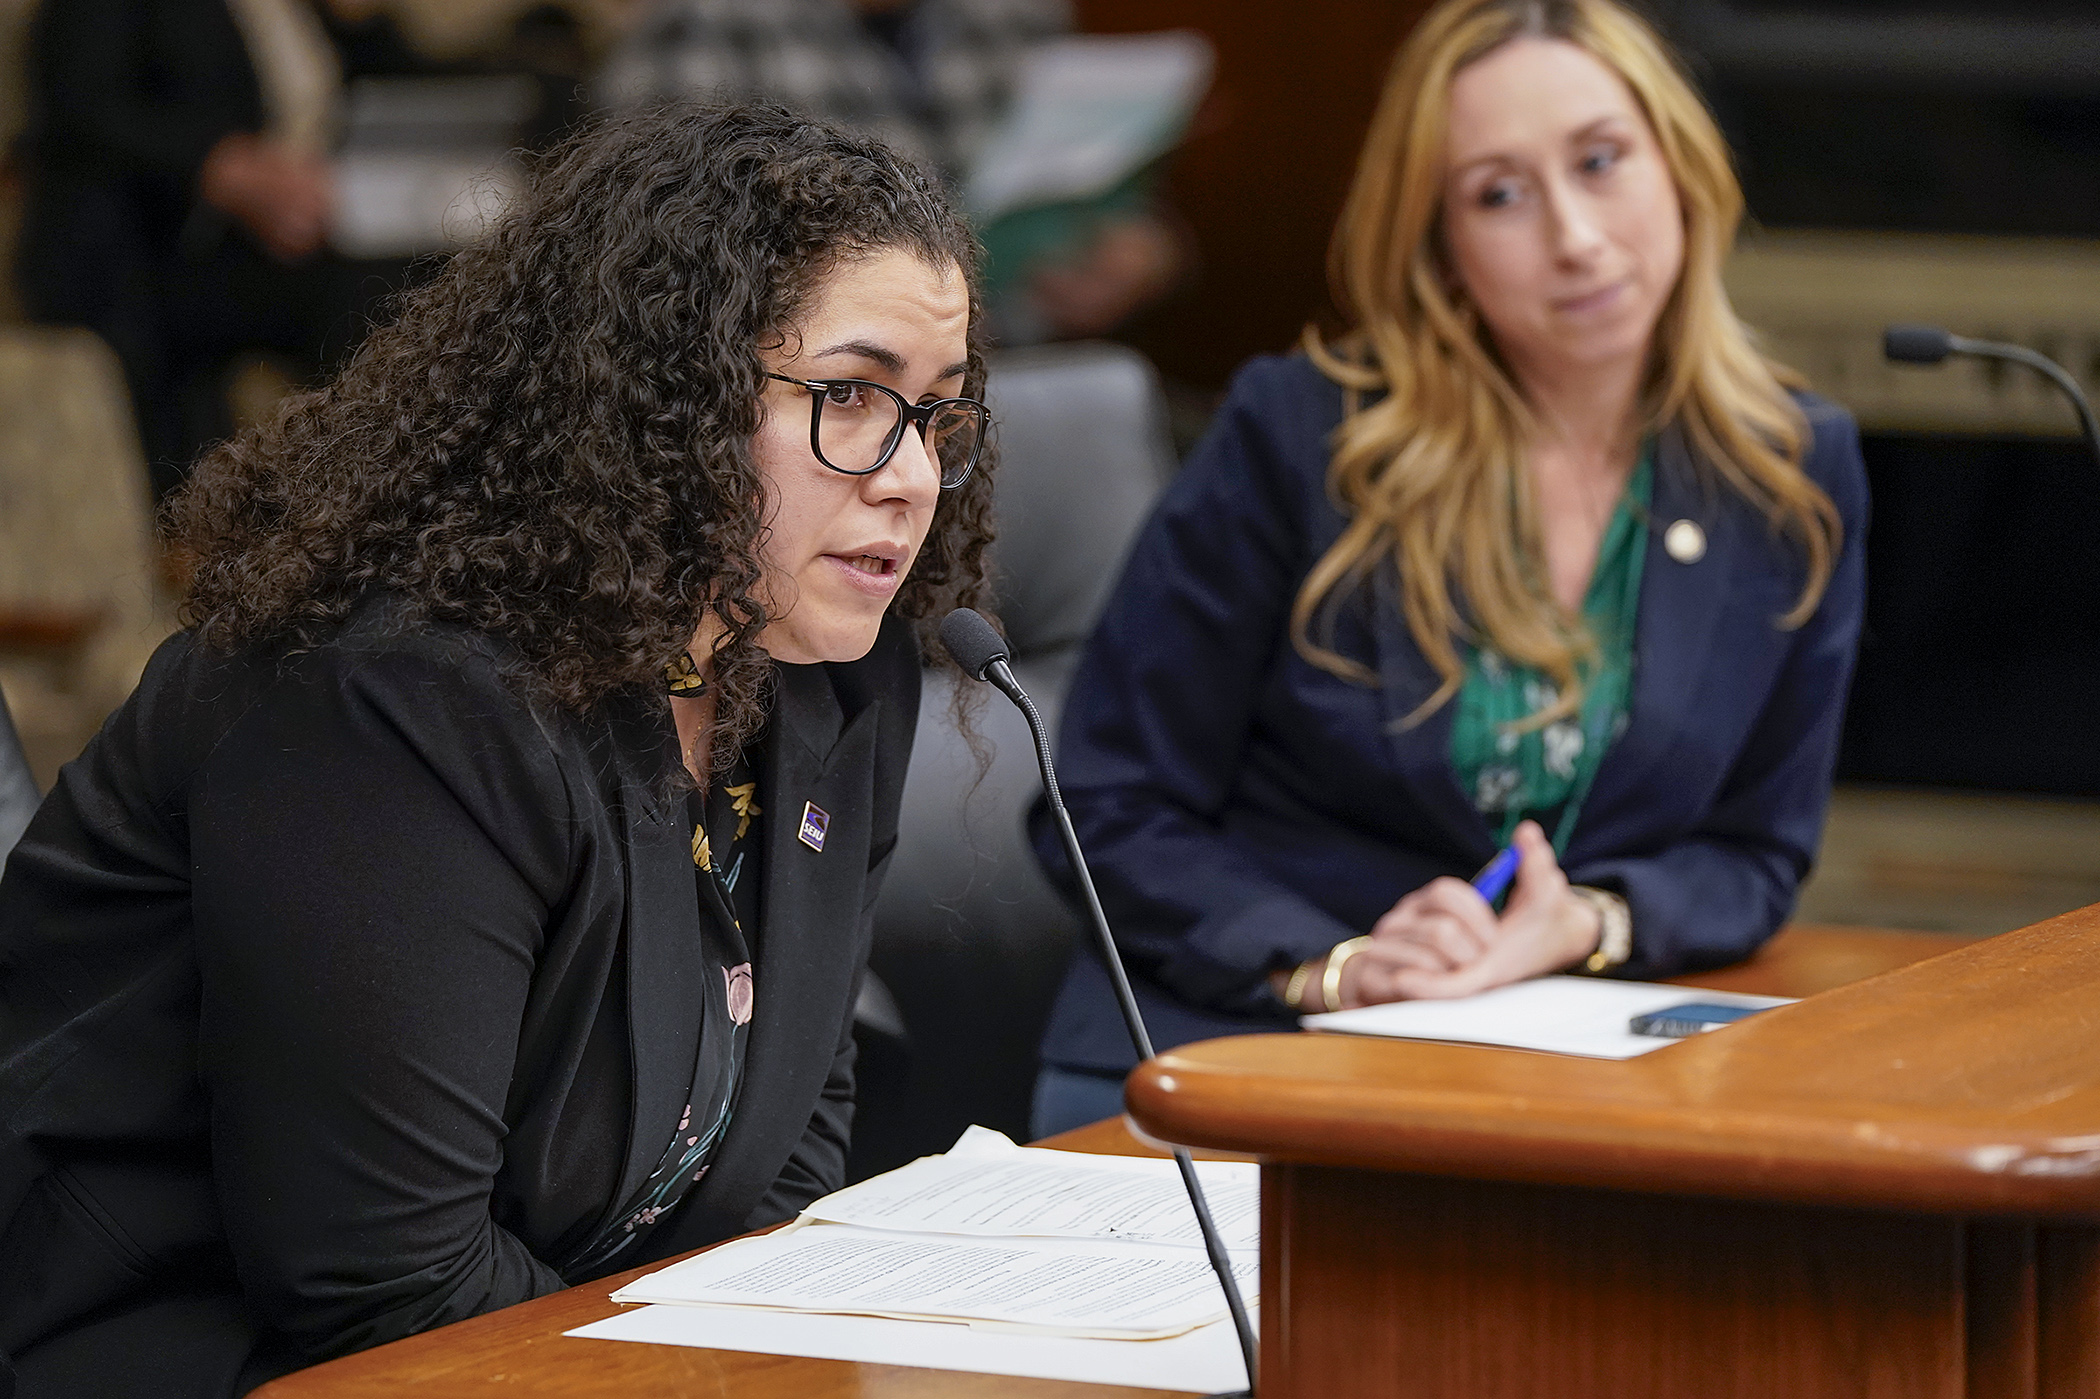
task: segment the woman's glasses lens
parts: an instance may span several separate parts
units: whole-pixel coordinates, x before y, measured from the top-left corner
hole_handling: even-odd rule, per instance
[[[902,398],[881,386],[851,380],[826,382],[816,393],[816,443],[821,460],[833,469],[854,474],[870,473],[888,460],[900,438],[906,406]],[[939,467],[941,487],[952,489],[967,479],[979,455],[987,429],[987,410],[973,400],[946,400],[934,405],[922,429],[929,452]]]
[[[940,405],[928,424],[926,438],[930,452],[939,466],[941,486],[945,489],[957,487],[969,476],[979,453],[985,433],[986,413],[982,406],[973,402],[953,401]]]
[[[824,462],[835,469],[856,474],[871,471],[883,461],[899,436],[902,400],[876,386],[849,380],[826,384],[818,395],[817,446]]]

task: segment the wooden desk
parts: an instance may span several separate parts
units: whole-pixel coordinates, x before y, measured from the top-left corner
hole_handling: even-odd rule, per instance
[[[256,1391],[256,1399],[387,1399],[423,1395],[462,1399],[520,1399],[524,1396],[724,1395],[742,1399],[1138,1399],[1162,1392],[690,1348],[565,1339],[560,1333],[622,1311],[608,1294],[661,1262],[290,1375]],[[1962,942],[1961,938],[1852,929],[1801,928],[1786,930],[1752,961],[1690,981],[1799,997],[1936,954]],[[1045,1145],[1112,1154],[1157,1154],[1131,1137],[1121,1122],[1103,1122],[1048,1140]]]
[[[1921,1399],[2018,1399],[2100,1393],[2100,923],[2098,906],[1866,980],[1636,1060],[1615,1062],[1334,1035],[1251,1036],[1184,1046],[1139,1066],[1127,1091],[1132,1118],[1155,1138],[1255,1153],[1263,1162],[1262,1399],[1388,1395],[1401,1374],[1412,1399],[1757,1399],[1882,1395]],[[1766,968],[1817,976],[1846,949],[1803,931]]]
[[[1680,983],[1718,990],[1800,998],[1820,994],[1968,946],[1980,939],[1969,935],[1806,924],[1795,924],[1782,929],[1753,957],[1731,966],[1672,979]]]

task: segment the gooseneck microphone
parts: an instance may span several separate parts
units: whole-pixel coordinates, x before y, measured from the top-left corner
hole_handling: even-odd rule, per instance
[[[959,666],[974,679],[992,683],[1021,710],[1029,726],[1048,801],[1069,862],[1078,880],[1098,949],[1108,971],[1130,1038],[1141,1060],[1154,1057],[1153,1047],[1057,784],[1047,731],[1035,706],[1011,673],[1008,647],[988,620],[972,609],[957,608],[939,626],[940,639]],[[1253,1399],[1256,1373],[1256,1345],[1245,1303],[1187,1149],[1175,1146],[1172,1154],[1190,1199],[1209,1260],[1220,1281],[1243,1356],[1250,1388],[1211,1399]]]
[[[2077,411],[2087,446],[2100,462],[2100,429],[2093,408],[2076,380],[2052,359],[2021,345],[1964,338],[1934,326],[1906,324],[1888,326],[1884,333],[1884,355],[1891,362],[1936,366],[1951,355],[1998,359],[2021,364],[2049,378],[2068,397]]]

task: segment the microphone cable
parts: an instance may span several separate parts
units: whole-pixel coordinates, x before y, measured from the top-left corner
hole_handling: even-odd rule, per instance
[[[970,678],[991,683],[1016,705],[1028,724],[1048,801],[1068,859],[1076,875],[1101,957],[1105,962],[1131,1041],[1141,1060],[1154,1058],[1154,1049],[1056,781],[1047,730],[1036,707],[1011,673],[1009,649],[990,622],[974,610],[959,607],[942,620],[938,634],[951,656]],[[1187,1149],[1176,1145],[1171,1152],[1189,1197],[1210,1263],[1220,1282],[1241,1349],[1249,1384],[1248,1389],[1210,1399],[1254,1399],[1257,1360],[1255,1337],[1243,1297]]]

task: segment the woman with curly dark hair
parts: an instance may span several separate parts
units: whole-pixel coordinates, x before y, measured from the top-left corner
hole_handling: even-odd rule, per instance
[[[45,803],[0,880],[0,1328],[27,1396],[234,1395],[281,1373],[782,1219],[840,1182],[852,1103],[851,1015],[875,894],[890,853],[920,690],[915,625],[978,598],[989,507],[971,236],[927,174],[878,145],[770,108],[675,108],[597,128],[553,154],[504,224],[407,300],[337,379],[206,459],[174,516],[195,565],[186,627]]]

